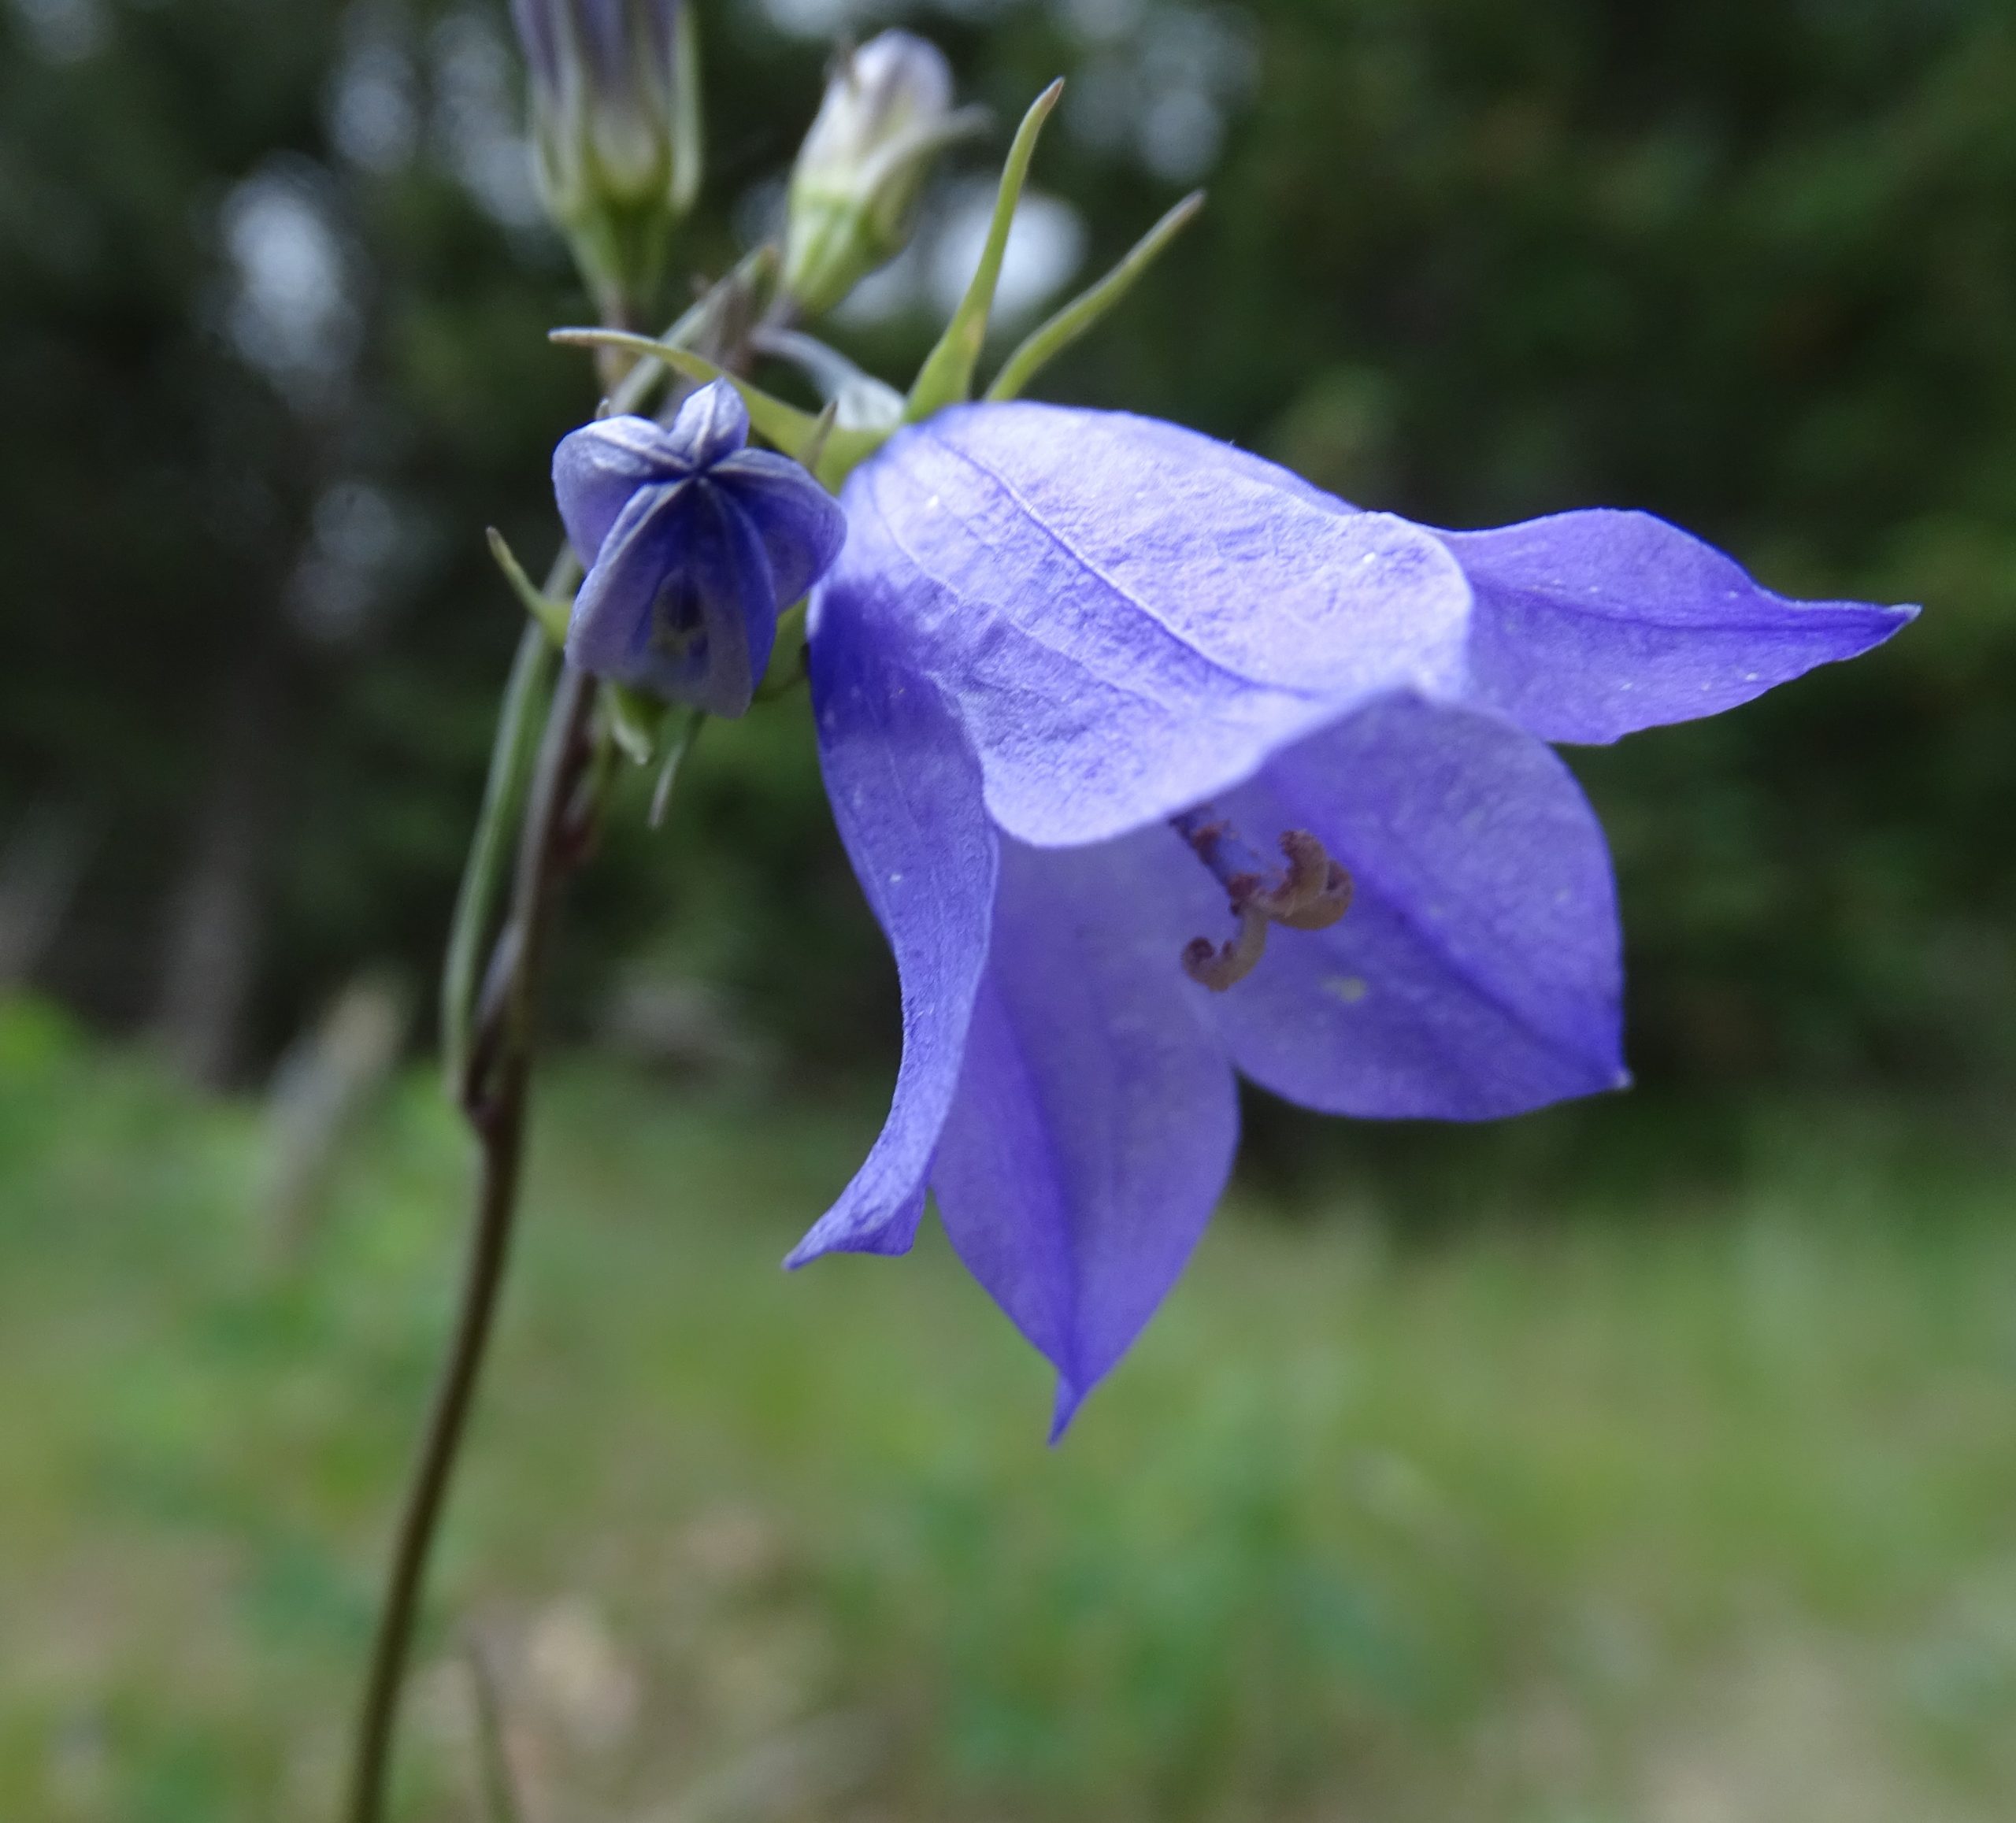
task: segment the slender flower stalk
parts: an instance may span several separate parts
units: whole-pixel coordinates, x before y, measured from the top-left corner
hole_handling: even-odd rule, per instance
[[[364,1695],[348,1810],[348,1823],[381,1823],[392,1743],[427,1569],[487,1348],[515,1228],[536,1038],[535,995],[561,884],[583,854],[590,829],[578,791],[591,755],[587,728],[596,692],[587,674],[568,667],[556,687],[532,782],[518,854],[511,906],[496,954],[490,993],[462,1086],[464,1109],[479,1144],[479,1172],[475,1212],[457,1320],[400,1517]]]
[[[398,1522],[360,1713],[346,1823],[382,1823],[398,1710],[432,1555],[487,1347],[516,1224],[537,1034],[537,996],[561,887],[591,847],[608,780],[596,716],[613,739],[629,710],[616,686],[569,662],[561,665],[528,777],[519,784],[520,763],[545,665],[521,643],[493,754],[493,768],[450,940],[443,1000],[451,1090],[477,1143],[478,1164],[470,1239],[455,1323]],[[727,276],[667,333],[667,350],[691,337],[733,363],[746,359],[746,327],[753,317],[736,299],[771,269],[761,259]],[[513,805],[524,805],[506,910],[479,986],[475,964],[487,933],[494,874]],[[573,591],[582,569],[569,542],[558,554],[543,589],[534,592],[513,559],[506,567],[517,592],[550,598]],[[783,458],[762,457],[733,471],[754,496],[809,480]],[[624,425],[665,370],[650,362],[635,366],[609,402]],[[669,725],[660,788],[665,791],[695,725],[691,717]],[[539,639],[549,637],[540,613],[528,613]],[[821,494],[819,506],[837,518],[838,509]],[[828,549],[799,591],[831,558]]]
[[[704,713],[740,714],[762,682],[780,620],[830,566],[845,532],[839,506],[795,460],[747,447],[750,414],[730,383],[707,384],[680,407],[686,350],[695,347],[709,380],[746,363],[758,321],[786,329],[799,303],[776,285],[778,257],[765,247],[717,283],[657,344],[596,350],[610,393],[601,421],[564,446],[555,471],[569,537],[543,589],[535,589],[496,534],[491,547],[530,617],[507,689],[485,799],[456,913],[443,984],[443,1028],[452,1088],[478,1144],[475,1206],[455,1325],[402,1508],[362,1698],[346,1809],[347,1823],[383,1823],[399,1708],[432,1554],[492,1330],[517,1221],[544,957],[562,885],[593,839],[615,750],[659,769],[654,823]],[[700,174],[696,59],[691,0],[513,0],[513,13],[528,60],[541,187],[611,329],[628,326],[657,285],[672,228],[693,202]],[[891,234],[909,210],[929,150],[963,128],[945,117],[949,83],[935,50],[888,43],[859,71],[871,115],[852,123],[877,145],[857,199],[869,240]],[[479,989],[476,976],[510,823],[524,805],[508,906]],[[563,637],[567,648],[528,778],[524,755],[553,663],[548,641]],[[835,432],[831,409],[784,444],[819,461]],[[632,415],[668,374],[673,382],[668,424]],[[644,685],[684,707],[659,715],[630,694],[625,682]],[[556,628],[561,594],[573,595],[570,625]]]

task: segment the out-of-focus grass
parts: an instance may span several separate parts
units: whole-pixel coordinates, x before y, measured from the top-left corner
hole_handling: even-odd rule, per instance
[[[1736,1193],[1477,1225],[1410,1247],[1366,1200],[1296,1225],[1233,1210],[1147,1338],[1058,1451],[1043,1447],[1044,1376],[935,1240],[908,1262],[839,1262],[786,1279],[775,1262],[859,1148],[874,1112],[699,1105],[665,1088],[582,1069],[561,1073],[543,1110],[524,1233],[410,1710],[402,1792],[413,1819],[475,1818],[469,1640],[491,1667],[529,1820],[1330,1819],[1337,1823],[1984,1823],[2016,1809],[2016,1243],[2002,1170],[1874,1120],[1784,1123]],[[82,1045],[49,1014],[15,1006],[0,1028],[0,1817],[172,1823],[330,1816],[384,1532],[449,1303],[465,1160],[429,1082],[407,1085],[344,1169],[324,1228],[294,1268],[274,1263],[251,1215],[257,1112],[191,1102],[133,1058]]]

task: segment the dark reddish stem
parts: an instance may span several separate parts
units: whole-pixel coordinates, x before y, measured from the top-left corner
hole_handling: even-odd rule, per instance
[[[359,1722],[347,1823],[380,1823],[384,1810],[391,1746],[427,1572],[487,1345],[514,1228],[521,1177],[542,961],[561,884],[580,859],[588,835],[580,796],[591,750],[587,729],[595,695],[592,680],[568,667],[555,690],[531,785],[507,921],[498,941],[461,1096],[480,1154],[472,1224],[458,1316],[398,1521]]]

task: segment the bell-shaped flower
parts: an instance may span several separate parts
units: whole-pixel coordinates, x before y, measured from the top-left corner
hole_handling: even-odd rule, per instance
[[[569,661],[583,669],[718,716],[745,712],[769,661],[780,612],[805,595],[838,554],[847,531],[840,506],[795,461],[748,446],[748,413],[732,384],[717,380],[687,398],[669,428],[644,417],[619,416],[594,422],[564,438],[555,452],[553,476],[561,517],[587,572],[573,604],[565,646]]]
[[[932,1191],[954,1248],[1058,1374],[1058,1428],[1120,1358],[1180,1273],[1228,1179],[1237,1136],[1235,1072],[1306,1107],[1362,1117],[1483,1120],[1623,1084],[1617,897],[1603,831],[1551,742],[1591,742],[1731,708],[1819,664],[1863,653],[1903,625],[1913,610],[1784,599],[1689,535],[1641,513],[1578,511],[1495,530],[1452,535],[1351,507],[1258,458],[1165,424],[1117,414],[1003,403],[954,408],[899,433],[847,484],[849,543],[813,598],[810,666],[823,767],[840,832],[901,972],[905,1046],[890,1117],[861,1171],[793,1256],[905,1251]]]

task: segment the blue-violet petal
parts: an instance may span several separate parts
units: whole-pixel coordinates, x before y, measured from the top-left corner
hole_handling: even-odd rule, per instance
[[[1310,830],[1352,875],[1355,898],[1343,921],[1321,932],[1275,929],[1254,973],[1209,1004],[1240,1069],[1285,1099],[1324,1112],[1377,1117],[1492,1118],[1621,1085],[1620,931],[1607,847],[1593,811],[1559,758],[1536,738],[1495,718],[1403,696],[1378,702],[1279,756],[1251,785],[1216,799],[1215,806],[1256,847],[1288,828]]]
[[[982,806],[980,769],[934,686],[906,669],[840,598],[817,603],[811,626],[811,683],[822,770],[843,843],[897,961],[902,999],[903,1053],[890,1115],[866,1161],[841,1196],[790,1256],[794,1266],[831,1251],[902,1252],[910,1245],[924,1203],[927,1173],[957,1081],[991,929],[999,842]]]
[[[1088,843],[1152,823],[1251,774],[1273,750],[1373,695],[1399,687],[1451,691],[1460,685],[1470,595],[1459,568],[1435,536],[1386,515],[1334,513],[1310,499],[1306,485],[1197,434],[1141,417],[1020,403],[954,408],[902,432],[848,483],[849,545],[823,586],[943,689],[980,758],[989,810],[1005,832],[1040,846]]]
[[[1592,509],[1487,531],[1441,535],[1468,575],[1477,602],[1470,647],[1469,700],[1509,717],[1546,740],[1606,743],[1640,728],[1714,714],[1747,702],[1821,664],[1852,658],[1883,642],[1915,616],[1915,608],[1788,599],[1759,586],[1732,559],[1657,517],[1642,513]]]
[[[583,426],[562,439],[554,452],[553,480],[558,505],[571,543],[584,568],[592,567],[623,509],[641,487],[684,478],[693,469],[672,446],[663,428],[648,418],[620,415]]]
[[[1039,850],[1004,842],[991,954],[975,1010],[958,1094],[946,1121],[932,1178],[948,1235],[963,1262],[1059,1373],[1054,1435],[1061,1432],[1088,1391],[1116,1364],[1170,1289],[1201,1236],[1228,1176],[1239,1127],[1232,1069],[1201,1013],[1204,995],[1177,967],[1177,950],[1157,917],[1138,915],[1164,890],[1166,830],[1156,828],[1089,848]]]

